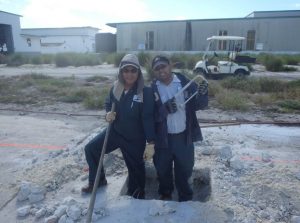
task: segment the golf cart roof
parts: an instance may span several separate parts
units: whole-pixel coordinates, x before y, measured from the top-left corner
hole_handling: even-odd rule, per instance
[[[212,36],[207,38],[208,41],[215,40],[244,40],[245,38],[246,37],[234,36]]]

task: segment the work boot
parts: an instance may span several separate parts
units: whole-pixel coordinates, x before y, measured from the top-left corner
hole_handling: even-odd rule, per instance
[[[172,195],[170,194],[161,194],[159,198],[159,200],[169,201],[172,200]]]
[[[81,188],[81,192],[84,193],[92,193],[93,189],[94,183],[89,183],[89,184]],[[105,177],[104,179],[100,179],[98,187],[99,189],[99,187],[107,185],[107,181]]]

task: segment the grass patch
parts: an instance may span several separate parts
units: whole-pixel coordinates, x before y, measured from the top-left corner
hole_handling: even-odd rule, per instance
[[[285,100],[287,101],[282,101],[278,103],[279,106],[285,109],[290,110],[295,110],[300,111],[300,102],[296,100]]]
[[[295,68],[284,66],[287,65],[298,65],[300,61],[300,55],[283,55],[265,54],[263,53],[258,56],[257,61],[265,66],[268,71],[278,72],[279,71],[294,71],[296,70]]]
[[[103,82],[109,80],[109,78],[101,76],[94,76],[86,78],[86,81],[89,82]]]
[[[237,91],[232,91],[224,90],[218,93],[217,93],[215,97],[219,105],[225,110],[238,110],[245,111],[249,109],[246,98],[241,92]]]
[[[256,104],[258,106],[264,107],[272,105],[277,100],[270,94],[252,94],[254,95],[250,95],[250,100]]]
[[[276,109],[284,112],[299,111],[296,102],[300,101],[300,80],[294,81],[284,81],[278,80],[271,78],[256,78],[252,77],[248,78],[230,77],[220,81],[215,81],[211,80],[209,83],[209,96],[215,98],[219,106],[226,110],[246,110],[250,108],[249,104],[253,104],[257,107],[268,110],[270,108],[274,109],[274,107],[278,107]],[[279,108],[284,108],[283,110]]]
[[[59,99],[64,102],[72,103],[76,103],[81,102],[87,97],[91,94],[90,93],[87,89],[71,89],[70,91],[66,91],[64,96],[63,96]]]
[[[228,89],[236,89],[251,93],[254,93],[262,91],[259,83],[259,80],[255,78],[237,77],[230,77],[223,79],[221,82],[221,86]]]
[[[84,99],[83,104],[86,108],[91,109],[103,109],[104,107],[105,98],[106,98],[109,93],[109,89],[111,88],[106,87],[102,89],[100,90],[102,91],[98,91],[93,94],[90,95]]]
[[[36,104],[41,102],[50,103],[56,102],[77,103],[81,103],[88,108],[97,109],[103,108],[105,98],[109,90],[110,86],[98,82],[93,84],[92,86],[86,86],[86,81],[77,82],[72,78],[55,78],[38,74],[28,74],[30,75],[17,76],[9,78],[0,77],[0,102],[5,103],[28,104]],[[102,84],[105,87],[101,87]]]

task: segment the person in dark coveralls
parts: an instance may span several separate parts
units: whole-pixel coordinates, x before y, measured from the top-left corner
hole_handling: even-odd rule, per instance
[[[128,170],[128,188],[127,195],[140,199],[145,199],[145,165],[143,157],[146,142],[153,143],[155,138],[154,125],[154,101],[152,89],[144,86],[144,81],[138,59],[134,54],[126,54],[120,62],[119,69],[118,80],[115,82],[105,103],[105,108],[107,112],[106,121],[112,122],[112,124],[107,143],[106,154],[120,148]],[[105,129],[85,146],[85,154],[89,169],[89,180],[88,185],[82,188],[82,193],[91,193],[95,179],[106,131]],[[99,186],[107,185],[104,168],[102,168]],[[112,103],[116,103],[115,112],[111,112]]]
[[[201,130],[196,115],[196,110],[203,109],[208,105],[208,84],[205,79],[198,85],[195,83],[191,84],[183,93],[175,94],[183,88],[190,80],[183,75],[179,73],[172,72],[172,68],[169,59],[164,56],[156,56],[152,61],[152,68],[156,77],[153,81],[151,85],[154,92],[155,100],[155,115],[154,113],[156,135],[155,146],[155,152],[153,158],[154,164],[158,175],[159,187],[158,191],[161,200],[171,200],[174,188],[173,181],[173,163],[174,165],[175,184],[178,194],[178,201],[185,201],[192,200],[193,196],[193,192],[189,182],[193,170],[194,162],[194,147],[193,142],[202,140]],[[194,92],[197,92],[193,98],[185,104],[184,103]]]

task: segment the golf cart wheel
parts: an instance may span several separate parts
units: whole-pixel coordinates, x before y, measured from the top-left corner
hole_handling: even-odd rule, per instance
[[[236,70],[234,74],[236,75],[234,76],[241,77],[245,77],[247,72],[245,70],[239,69],[237,70]]]

